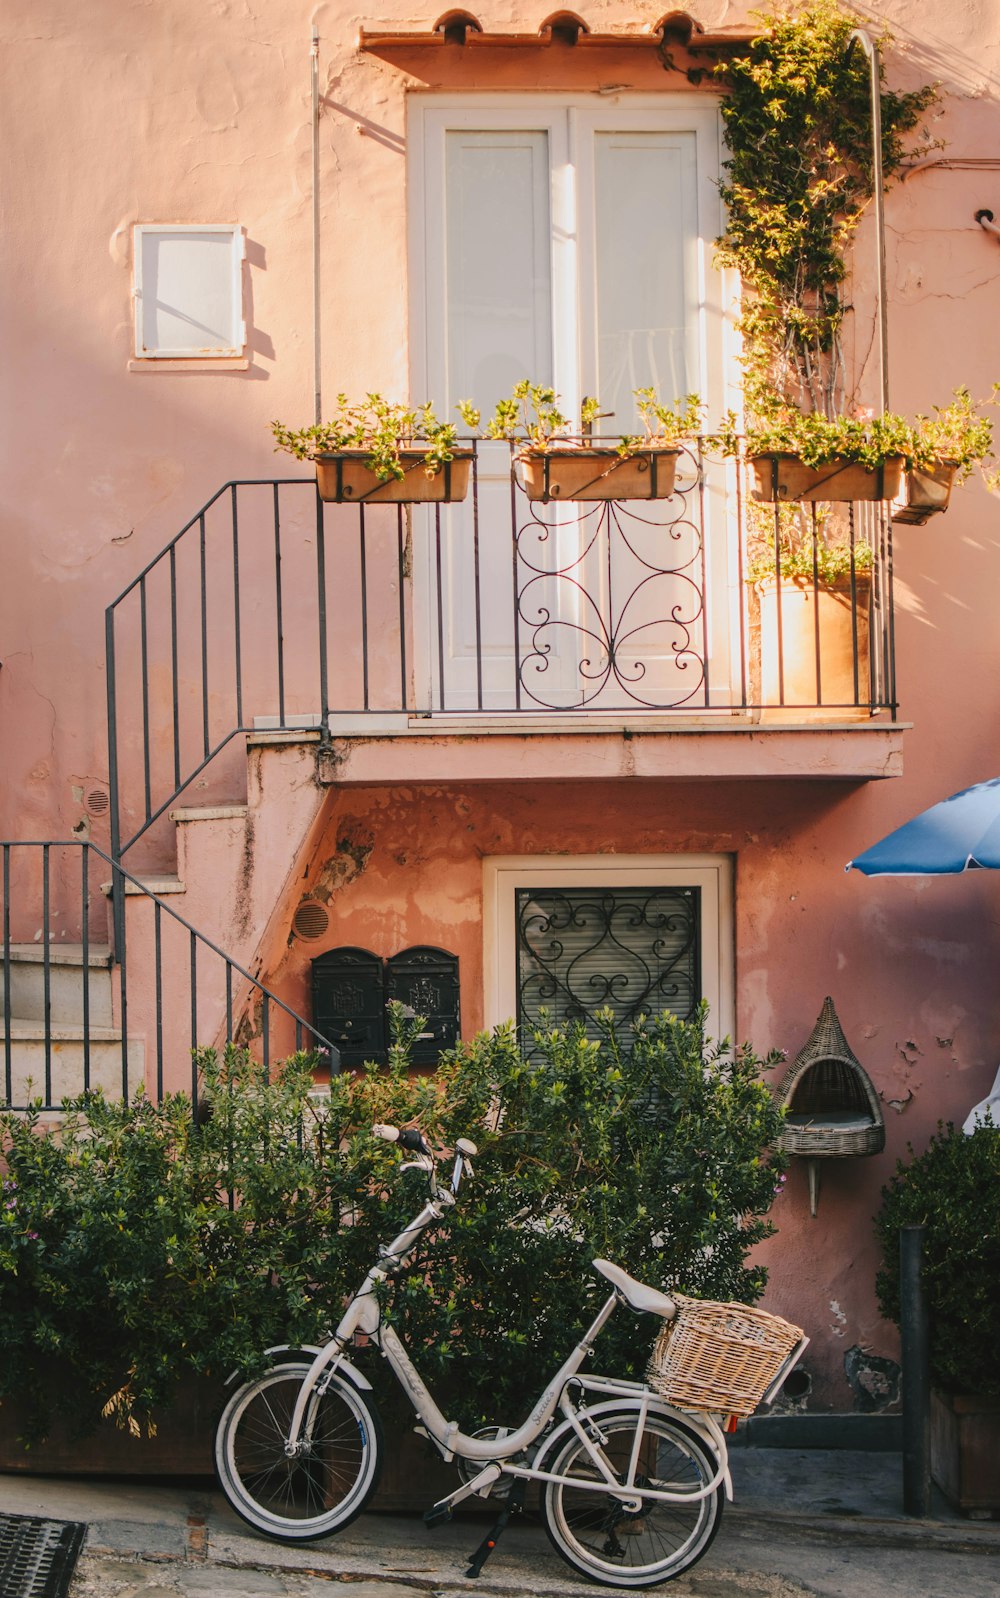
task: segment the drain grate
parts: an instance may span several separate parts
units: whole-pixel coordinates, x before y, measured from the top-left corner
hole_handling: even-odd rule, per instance
[[[66,1598],[74,1569],[84,1541],[86,1526],[82,1523],[57,1521],[35,1517],[0,1514],[0,1595],[4,1598]]]

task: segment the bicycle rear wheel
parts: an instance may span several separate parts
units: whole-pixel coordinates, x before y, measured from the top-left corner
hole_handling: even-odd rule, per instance
[[[284,1452],[295,1404],[310,1364],[293,1361],[274,1366],[259,1379],[243,1386],[232,1396],[221,1417],[215,1436],[215,1463],[219,1483],[232,1508],[253,1528],[277,1540],[296,1543],[312,1541],[342,1529],[360,1514],[377,1486],[383,1455],[382,1428],[370,1396],[336,1373],[326,1393],[311,1402],[303,1429],[308,1438],[304,1451],[292,1459]]]
[[[545,1459],[544,1469],[569,1481],[546,1483],[542,1499],[543,1518],[550,1540],[565,1561],[593,1581],[613,1587],[646,1588],[671,1579],[692,1566],[708,1549],[719,1527],[723,1505],[723,1486],[697,1497],[714,1478],[719,1467],[711,1450],[692,1430],[670,1417],[648,1411],[641,1437],[637,1438],[639,1408],[625,1406],[594,1417],[592,1440],[618,1480],[625,1481],[634,1456],[636,1486],[677,1492],[676,1502],[645,1500],[632,1509],[601,1487],[602,1475],[580,1437],[574,1431]]]

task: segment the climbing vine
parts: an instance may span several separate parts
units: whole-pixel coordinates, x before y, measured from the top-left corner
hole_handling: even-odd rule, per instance
[[[791,14],[758,13],[763,29],[744,54],[716,68],[727,90],[721,109],[728,152],[721,192],[729,213],[725,232],[718,242],[719,262],[739,270],[745,294],[741,323],[746,373],[745,398],[750,419],[764,419],[784,404],[831,416],[854,398],[845,382],[841,334],[851,304],[845,297],[849,250],[863,212],[873,195],[870,68],[863,49],[849,49],[852,30],[863,21],[831,0],[812,0]],[[881,99],[883,175],[888,185],[909,154],[906,137],[917,129],[938,95],[934,85],[898,93],[885,87],[883,71]],[[882,51],[893,41],[886,31],[876,41]]]

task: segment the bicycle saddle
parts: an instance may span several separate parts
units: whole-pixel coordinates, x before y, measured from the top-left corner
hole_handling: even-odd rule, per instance
[[[632,1278],[620,1267],[604,1259],[593,1259],[592,1264],[594,1270],[608,1279],[633,1310],[652,1313],[669,1320],[674,1318],[677,1312],[675,1303],[669,1296]]]

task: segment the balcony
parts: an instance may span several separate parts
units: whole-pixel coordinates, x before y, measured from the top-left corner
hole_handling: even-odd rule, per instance
[[[515,474],[508,445],[478,444],[467,498],[452,505],[324,504],[311,478],[231,482],[215,495],[107,611],[112,786],[125,797],[122,848],[146,830],[240,733],[260,742],[308,738],[320,743],[327,779],[346,782],[643,775],[865,779],[899,774],[902,754],[894,674],[891,523],[886,503],[791,507],[756,505],[740,472],[695,448],[684,453],[668,500],[530,501]],[[833,542],[839,551],[837,582],[827,582],[824,550]],[[798,551],[794,567],[786,564],[791,522]]]

